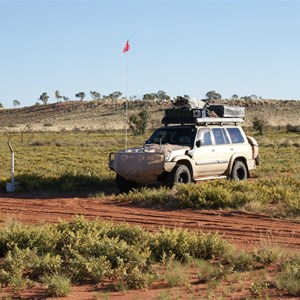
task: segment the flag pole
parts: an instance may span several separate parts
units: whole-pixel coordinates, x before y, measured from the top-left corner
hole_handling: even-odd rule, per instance
[[[126,96],[125,113],[125,149],[127,149],[128,143],[128,98],[127,100],[128,96],[128,52],[127,50],[126,57]]]
[[[129,61],[128,57],[128,52],[130,48],[129,39],[127,39],[126,43],[123,49],[123,53],[126,53],[126,87],[125,112],[125,149],[127,149],[128,143],[128,106],[128,69],[128,65],[129,65],[128,61]]]

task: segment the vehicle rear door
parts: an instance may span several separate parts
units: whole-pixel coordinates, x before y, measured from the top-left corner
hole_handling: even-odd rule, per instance
[[[215,145],[216,156],[217,160],[217,171],[219,175],[221,175],[227,170],[230,159],[234,152],[234,148],[232,144],[230,144],[230,141],[226,131],[223,127],[214,127],[216,128],[212,128],[212,133]]]

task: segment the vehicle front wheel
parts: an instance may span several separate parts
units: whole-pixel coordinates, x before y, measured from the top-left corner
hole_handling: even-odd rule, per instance
[[[116,177],[116,184],[121,194],[122,193],[127,193],[134,188],[137,188],[137,184],[136,184],[133,182],[127,180],[123,177],[117,174]]]
[[[235,180],[236,181],[243,181],[247,180],[247,169],[245,165],[242,161],[235,161],[232,170],[231,175],[231,179]]]
[[[189,168],[185,165],[180,164],[176,165],[170,174],[169,177],[168,183],[169,187],[173,187],[176,183],[184,183],[186,184],[191,182],[191,174]]]

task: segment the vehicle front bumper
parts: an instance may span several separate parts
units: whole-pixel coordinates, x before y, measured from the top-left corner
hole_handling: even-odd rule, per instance
[[[119,153],[110,153],[109,158],[109,168],[127,180],[139,183],[147,183],[149,184],[157,182],[157,177],[164,172],[170,172],[176,164],[176,162],[165,162],[165,154],[158,152],[153,152],[149,153],[145,152],[135,153]]]

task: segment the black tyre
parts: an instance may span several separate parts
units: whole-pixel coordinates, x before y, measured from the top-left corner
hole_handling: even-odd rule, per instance
[[[238,181],[243,181],[247,180],[247,175],[248,175],[246,166],[245,165],[242,161],[235,161],[232,170],[231,175],[231,179]]]
[[[179,165],[176,165],[170,174],[169,177],[168,183],[169,187],[173,187],[176,183],[184,183],[186,184],[191,182],[191,174],[189,168],[186,166],[181,164],[177,164]]]
[[[123,177],[117,174],[116,177],[116,184],[121,194],[122,193],[127,193],[134,188],[137,188],[137,184],[136,184],[133,182],[127,180]]]

